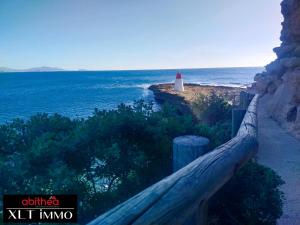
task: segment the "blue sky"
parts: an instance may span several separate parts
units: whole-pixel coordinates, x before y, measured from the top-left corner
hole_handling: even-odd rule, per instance
[[[144,69],[177,68],[220,67],[243,66],[263,66],[275,58],[272,48],[280,44],[279,38],[280,34],[282,17],[280,13],[280,0],[0,0],[0,66],[22,69],[30,67],[47,66],[59,67],[67,69],[90,69],[94,70],[117,69]]]

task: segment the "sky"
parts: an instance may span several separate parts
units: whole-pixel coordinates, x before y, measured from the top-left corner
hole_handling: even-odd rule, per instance
[[[102,70],[184,68],[230,67],[249,66],[264,66],[275,58],[272,48],[280,45],[280,34],[282,17],[280,11],[280,0],[0,0],[0,67],[8,67],[18,69],[45,66],[57,67],[73,70],[79,69]]]

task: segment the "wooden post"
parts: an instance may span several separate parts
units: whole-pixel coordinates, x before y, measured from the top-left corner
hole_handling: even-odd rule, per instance
[[[232,109],[232,137],[236,137],[235,136],[240,127],[242,121],[246,112],[246,110],[245,109],[241,109],[237,108],[239,109]]]
[[[247,109],[253,97],[253,94],[251,94],[245,91],[241,91],[240,94],[240,103],[238,108],[232,110],[232,137],[234,137],[236,135],[239,128],[243,119]]]
[[[240,108],[243,109],[247,109],[251,101],[254,96],[254,95],[249,93],[245,91],[241,91],[240,94]]]
[[[208,202],[207,200],[203,200],[200,204],[199,206],[198,213],[196,215],[196,224],[199,225],[205,225],[207,224],[208,208]]]
[[[173,172],[175,172],[206,153],[207,153],[208,149],[209,139],[204,137],[189,135],[185,135],[187,136],[182,136],[178,137],[173,140]],[[203,201],[196,210],[191,216],[191,217],[184,222],[184,225],[205,225],[207,218],[207,201]]]
[[[209,140],[207,138],[198,136],[189,135],[185,135],[185,136],[176,137],[173,141],[173,172],[175,172],[188,164],[193,161],[200,156],[206,153],[207,153],[208,149]]]

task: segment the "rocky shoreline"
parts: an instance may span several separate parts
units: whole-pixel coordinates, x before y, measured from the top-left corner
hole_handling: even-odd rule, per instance
[[[178,92],[174,91],[174,84],[168,83],[166,84],[162,84],[152,85],[148,88],[153,91],[155,100],[160,104],[168,103],[172,105],[177,109],[179,113],[184,114],[193,114],[192,107],[192,103],[196,100],[199,95],[208,95],[214,92],[215,93],[222,96],[229,102],[234,105],[239,105],[239,96],[241,91],[246,89],[238,87],[218,86],[214,86],[194,84],[190,83],[184,84],[185,90],[184,92]]]

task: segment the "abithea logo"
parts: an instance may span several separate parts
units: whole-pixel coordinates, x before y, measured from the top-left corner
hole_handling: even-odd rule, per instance
[[[42,222],[71,223],[77,223],[77,195],[3,195],[3,223],[13,223],[36,222]]]

